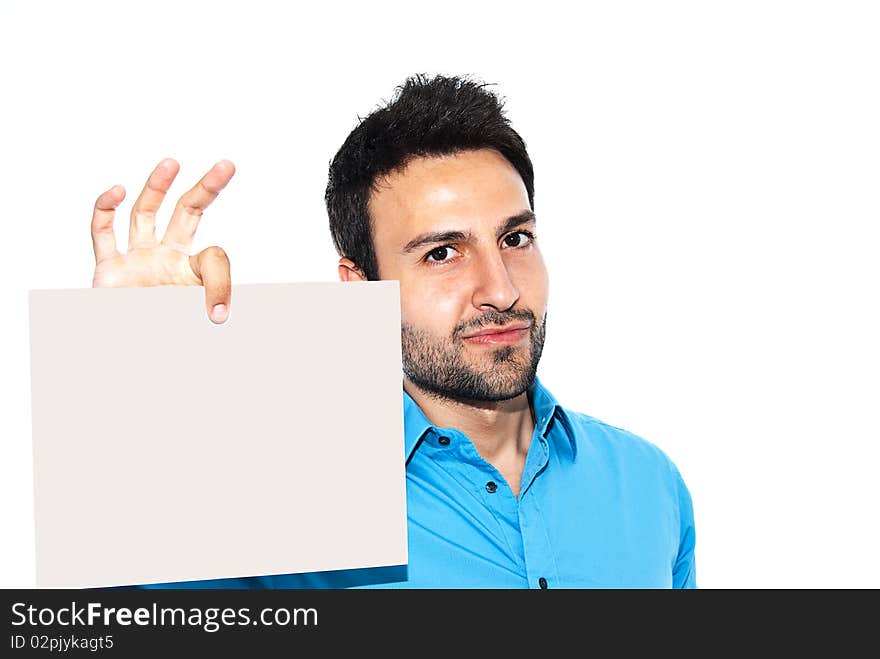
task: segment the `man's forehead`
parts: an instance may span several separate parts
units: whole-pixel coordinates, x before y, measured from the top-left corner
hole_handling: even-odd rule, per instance
[[[370,208],[374,231],[404,245],[425,232],[480,231],[493,231],[512,217],[529,210],[528,196],[520,175],[507,160],[496,151],[486,149],[436,157],[421,157],[413,160],[403,169],[387,176],[371,191]]]

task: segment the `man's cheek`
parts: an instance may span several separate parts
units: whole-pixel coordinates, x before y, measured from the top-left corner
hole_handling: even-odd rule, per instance
[[[457,312],[459,306],[454,300],[430,293],[426,293],[422,298],[409,304],[402,304],[401,312],[403,320],[417,327],[428,329],[438,334],[447,334],[447,330],[453,328],[458,320]]]

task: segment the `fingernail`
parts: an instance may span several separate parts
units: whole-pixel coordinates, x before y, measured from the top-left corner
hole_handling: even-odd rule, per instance
[[[222,322],[226,319],[227,315],[227,308],[225,304],[218,304],[213,307],[211,315],[213,320],[218,323]]]

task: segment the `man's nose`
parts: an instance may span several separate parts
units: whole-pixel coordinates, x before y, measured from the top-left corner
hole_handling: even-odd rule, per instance
[[[519,293],[512,281],[501,254],[497,252],[483,259],[475,272],[476,280],[474,287],[473,302],[474,307],[488,310],[490,308],[500,311],[507,310],[515,304],[519,297]]]

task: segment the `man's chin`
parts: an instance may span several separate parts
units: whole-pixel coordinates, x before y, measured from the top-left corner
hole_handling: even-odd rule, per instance
[[[457,393],[458,397],[481,402],[499,402],[516,398],[525,392],[531,385],[534,379],[534,374],[528,375],[521,373],[513,374],[509,377],[499,377],[498,368],[494,371],[474,380],[474,385],[464,390],[458,390],[450,393]]]

